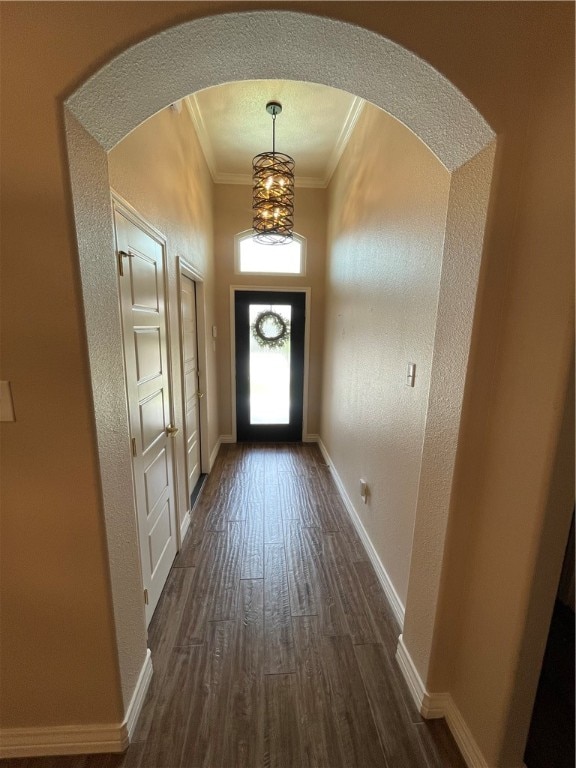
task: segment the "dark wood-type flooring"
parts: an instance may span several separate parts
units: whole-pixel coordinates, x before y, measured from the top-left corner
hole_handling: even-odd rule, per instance
[[[184,545],[175,562],[149,629],[154,674],[132,744],[124,755],[41,758],[4,761],[13,768],[303,768],[466,768],[443,720],[425,722],[416,711],[394,658],[399,630],[372,567],[347,514],[319,450],[316,445],[248,444],[223,446],[199,498]]]

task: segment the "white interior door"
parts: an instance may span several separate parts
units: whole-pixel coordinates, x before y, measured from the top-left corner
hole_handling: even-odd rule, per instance
[[[133,469],[143,581],[146,598],[146,618],[149,623],[177,551],[175,498],[173,475],[173,451],[169,373],[168,366],[165,294],[165,250],[163,242],[136,224],[121,211],[115,208],[115,224],[118,259],[127,389],[133,460]]]
[[[197,340],[196,283],[185,275],[181,275],[181,332],[183,369],[183,391],[185,419],[186,468],[187,482],[187,499],[190,506],[191,495],[201,474],[200,429],[200,418],[199,399],[203,396],[199,389],[198,346]]]

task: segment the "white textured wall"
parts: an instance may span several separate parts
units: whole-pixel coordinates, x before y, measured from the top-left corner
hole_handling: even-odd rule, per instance
[[[109,573],[113,587],[112,591],[113,609],[118,658],[114,660],[114,668],[120,671],[122,701],[118,719],[122,721],[134,691],[146,654],[146,632],[131,466],[129,447],[123,358],[121,346],[108,343],[121,331],[113,232],[106,154],[71,115],[66,114],[66,124],[74,202],[74,214],[78,232],[78,250],[81,261],[84,312],[88,321],[87,340],[90,350],[90,368],[99,465],[101,474]],[[103,659],[99,665],[91,664],[99,677],[103,675]],[[115,692],[109,687],[102,695],[105,702]],[[59,621],[64,626],[69,618],[67,611]],[[65,643],[62,647],[64,659],[69,655]],[[91,599],[84,581],[81,589]],[[61,682],[69,687],[65,676]]]
[[[430,377],[450,176],[434,156],[408,129],[379,109],[367,105],[330,185],[325,362],[323,382],[322,439],[403,605],[406,597]],[[358,492],[358,479],[365,478],[371,490],[368,506],[362,505]],[[406,387],[407,363],[416,363],[416,387]]]
[[[461,422],[461,411],[468,364],[471,332],[479,273],[479,262],[469,258],[469,253],[482,253],[495,148],[492,144],[451,175],[437,316],[434,332],[434,351],[418,493],[417,517],[414,532],[407,603],[408,607],[403,632],[405,644],[422,680],[427,680],[445,556],[445,540],[453,494],[453,480]],[[473,456],[478,446],[471,446]]]
[[[426,142],[449,170],[456,168],[479,151],[494,138],[494,133],[474,107],[453,84],[425,61],[392,40],[360,27],[303,13],[264,10],[207,17],[166,29],[126,50],[102,68],[67,99],[67,105],[103,147],[109,150],[131,130],[170,102],[203,88],[235,80],[256,79],[302,79],[343,89],[385,107]],[[108,109],[111,103],[130,105],[130,109]],[[241,50],[245,55],[230,55]]]

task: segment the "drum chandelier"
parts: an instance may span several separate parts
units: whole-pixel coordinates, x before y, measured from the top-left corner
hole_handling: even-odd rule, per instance
[[[266,104],[266,110],[272,117],[272,152],[266,152],[256,155],[253,159],[253,222],[254,238],[258,243],[277,245],[291,242],[293,238],[294,194],[294,158],[275,150],[275,118],[283,111],[280,103],[273,101]]]

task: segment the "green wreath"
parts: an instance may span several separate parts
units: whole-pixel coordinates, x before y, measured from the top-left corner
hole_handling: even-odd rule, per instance
[[[289,339],[290,331],[290,322],[284,318],[278,313],[270,310],[259,313],[251,327],[252,334],[259,346],[278,349],[284,346]]]

